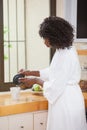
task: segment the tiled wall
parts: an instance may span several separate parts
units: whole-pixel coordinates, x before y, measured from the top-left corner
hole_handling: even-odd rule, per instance
[[[79,55],[79,59],[82,70],[81,77],[82,80],[87,80],[87,55]],[[76,46],[77,50],[81,50],[83,47],[86,51],[87,49],[87,43],[75,43],[74,45]]]

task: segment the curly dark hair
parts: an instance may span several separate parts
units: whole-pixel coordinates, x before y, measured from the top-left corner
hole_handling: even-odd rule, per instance
[[[40,24],[39,35],[44,39],[48,39],[50,43],[50,45],[54,48],[58,48],[58,49],[62,48],[60,49],[69,48],[71,46],[72,46],[74,34],[73,35],[73,30],[74,32],[73,28],[70,23],[65,20],[62,18],[54,16],[50,16],[50,17],[45,18],[43,22]]]

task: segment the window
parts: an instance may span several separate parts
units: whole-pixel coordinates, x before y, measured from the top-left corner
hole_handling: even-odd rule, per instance
[[[22,68],[26,68],[26,61],[25,57],[26,53],[26,48],[25,31],[25,1],[23,0],[3,0],[3,4],[2,2],[0,5],[2,5],[3,9],[3,11],[1,10],[3,18],[3,27],[2,29],[3,33],[1,45],[3,47],[1,47],[4,54],[4,59],[1,66],[3,66],[2,69],[3,67],[2,74],[4,70],[4,75],[1,74],[1,78],[3,76],[1,83],[2,82],[9,83],[7,82],[11,83],[14,75],[18,72],[19,68],[24,67]],[[11,85],[12,87],[12,84]]]
[[[74,40],[76,42],[85,42],[86,44],[87,40],[87,18],[86,14],[87,10],[86,4],[87,6],[87,1],[85,0],[64,0],[64,15],[65,19],[69,21],[73,26],[75,31],[75,35]]]
[[[19,68],[24,67],[22,68],[26,68],[26,61],[25,57],[26,53],[26,47],[25,30],[26,32],[25,28],[26,24],[25,23],[25,1],[23,0],[3,0],[3,21],[4,25],[3,23],[4,37],[4,81],[7,82],[12,82],[13,76],[14,75],[18,72]]]
[[[87,39],[87,18],[86,14],[87,10],[87,0],[77,0],[77,38],[82,38]]]

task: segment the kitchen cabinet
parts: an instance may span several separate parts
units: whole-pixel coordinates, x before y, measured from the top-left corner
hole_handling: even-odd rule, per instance
[[[9,130],[8,123],[8,116],[4,117],[0,117],[0,130]]]
[[[17,130],[46,130],[46,126],[47,122],[46,124],[47,120],[47,111],[37,111],[39,112],[35,111],[37,112],[29,112],[20,114],[16,114],[7,116],[0,117],[0,130],[14,130],[12,129]]]
[[[33,114],[31,113],[24,113],[22,114],[18,114],[10,116],[9,117],[9,130],[13,130],[11,129],[18,130],[33,130]],[[5,130],[6,130],[6,129],[5,128]]]
[[[47,120],[47,112],[42,112],[40,113],[35,113],[34,116],[34,130],[46,130]]]

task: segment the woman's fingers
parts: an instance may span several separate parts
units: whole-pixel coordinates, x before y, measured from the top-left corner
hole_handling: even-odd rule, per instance
[[[24,83],[28,81],[28,79],[26,78],[19,78],[19,82],[23,82]]]
[[[22,69],[17,72],[19,73],[23,73],[24,71],[24,69]]]

